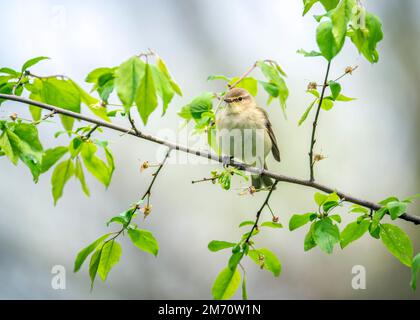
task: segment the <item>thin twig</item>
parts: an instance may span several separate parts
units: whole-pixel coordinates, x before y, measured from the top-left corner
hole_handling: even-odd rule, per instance
[[[144,194],[141,198],[141,200],[144,200],[148,195],[148,201],[149,201],[151,193],[152,188],[156,180],[158,175],[165,164],[172,150],[171,147],[166,154],[163,160],[156,171],[153,175],[153,178]],[[132,209],[132,211],[130,215],[130,219],[128,221],[120,230],[116,232],[114,236],[105,242],[113,241],[111,240],[113,240],[120,236],[131,222],[132,218],[133,220],[134,214],[135,212],[140,209],[140,206],[136,204]],[[149,205],[149,203],[146,204]]]
[[[36,75],[28,71],[27,70],[27,75],[38,79],[42,79],[46,80],[47,79],[57,78],[66,79],[71,79],[67,76],[63,75],[60,74],[47,76],[42,76]]]
[[[131,115],[131,112],[129,111],[127,112],[128,118],[128,119],[132,128],[136,133],[138,136],[140,133],[140,132],[137,128],[133,119]]]
[[[213,182],[219,178],[218,174],[217,176],[208,178],[204,178],[199,180],[194,180],[190,182],[193,184],[205,182]]]
[[[257,63],[259,62],[255,62],[239,79],[232,84],[230,86],[228,83],[228,87],[231,89],[234,88],[245,78],[257,67]]]
[[[313,124],[311,139],[310,149],[309,154],[310,179],[312,182],[315,180],[314,175],[314,165],[313,152],[314,146],[316,142],[316,129],[320,112],[322,103],[324,98],[326,88],[328,83],[328,79],[331,63],[329,60],[327,67],[327,69],[321,93],[315,117]]]
[[[258,223],[262,212],[266,205],[267,207],[268,205],[268,203],[273,191],[276,189],[276,185],[277,185],[279,181],[275,181],[270,190],[265,200],[259,210],[257,211],[255,223],[254,224],[245,241],[245,243],[249,243],[250,238],[251,238],[254,231],[258,226]]]
[[[148,188],[142,197],[141,200],[144,200],[148,195],[150,198],[152,188],[161,170],[165,164],[170,155],[172,148],[171,149],[170,147],[161,163],[157,169],[153,174],[153,178]]]
[[[89,138],[90,140],[91,135],[100,127],[97,123],[84,137],[84,139],[88,140]]]
[[[64,115],[91,123],[97,124],[101,127],[128,134],[157,144],[164,145],[172,149],[201,157],[221,163],[223,163],[224,158],[209,151],[198,150],[162,139],[152,135],[145,134],[141,132],[137,133],[132,129],[115,124],[107,122],[103,120],[89,117],[82,114],[78,113],[26,98],[13,95],[4,94],[0,94],[0,99],[4,99],[14,101],[39,107],[47,110],[56,111],[56,113]],[[271,178],[277,181],[300,185],[316,189],[328,193],[336,192],[338,196],[348,202],[360,205],[375,211],[379,210],[382,206],[374,202],[358,198],[314,181],[292,177],[280,174],[263,169],[254,167],[238,161],[232,160],[229,165],[236,168],[250,173],[263,175]],[[398,218],[420,225],[420,217],[405,213]]]

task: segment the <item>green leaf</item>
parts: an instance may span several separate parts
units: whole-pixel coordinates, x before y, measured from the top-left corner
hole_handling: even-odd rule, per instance
[[[78,253],[74,263],[74,271],[72,272],[76,272],[79,270],[86,259],[99,245],[103,243],[104,240],[108,238],[111,234],[112,233],[109,233],[102,236],[83,249]]]
[[[77,88],[73,85],[71,81],[67,80],[63,80],[54,78],[51,78],[46,80],[42,81],[42,86],[40,96],[43,102],[68,110],[78,113],[80,113],[81,107],[81,99],[80,94]],[[70,117],[66,116],[60,116],[62,123],[64,127],[67,131],[71,131],[74,123],[74,119]]]
[[[328,219],[323,219],[315,222],[313,233],[313,239],[318,246],[319,246],[321,250],[329,254],[333,253],[333,248],[336,243],[340,242],[340,233],[338,227],[330,222]]]
[[[123,217],[119,216],[116,216],[112,218],[106,223],[108,227],[111,223],[114,223],[112,222],[118,223],[125,226],[126,225],[126,221]]]
[[[81,100],[92,112],[94,114],[100,118],[106,121],[110,122],[110,120],[107,114],[107,110],[106,107],[102,106],[102,105],[99,100],[96,99],[91,96],[82,88],[76,83],[74,81],[70,80],[71,82],[78,91],[80,95]]]
[[[321,56],[323,55],[319,52],[313,50],[309,52],[303,49],[298,49],[296,53],[301,54],[305,57],[316,57]]]
[[[229,248],[237,246],[236,245],[236,243],[233,243],[224,241],[212,240],[208,245],[208,249],[213,252],[214,252]]]
[[[410,239],[402,229],[397,226],[390,224],[380,224],[380,236],[383,243],[390,253],[394,255],[398,260],[410,268],[412,264],[413,250],[412,243]]]
[[[90,263],[89,266],[89,273],[91,281],[91,291],[93,288],[94,282],[97,273],[101,258],[103,246],[103,243],[94,253],[91,257]]]
[[[397,201],[398,203],[399,199],[398,198],[394,196],[391,196],[379,202],[379,204],[380,204],[384,206],[386,206],[388,203]]]
[[[233,253],[229,260],[228,265],[231,270],[235,270],[243,257],[244,253],[240,251],[238,252]]]
[[[0,68],[0,73],[7,74],[14,77],[14,78],[18,78],[20,74],[20,73],[12,69],[7,67],[2,67],[4,68]]]
[[[130,109],[136,97],[139,86],[141,80],[144,76],[146,67],[144,62],[136,56],[134,56],[129,59],[121,64],[115,71],[115,84],[117,93],[120,100],[124,106],[126,111]]]
[[[302,16],[303,14],[303,16],[311,9],[313,5],[319,1],[320,0],[303,0],[304,8]]]
[[[369,214],[369,210],[366,208],[356,204],[354,204],[353,206],[352,204],[352,209],[348,212],[353,213],[358,213]]]
[[[407,211],[407,208],[408,204],[404,202],[396,201],[391,201],[386,204],[386,207],[388,210],[392,220],[394,220],[396,219]]]
[[[340,51],[344,42],[340,45],[337,45],[333,34],[333,25],[331,21],[322,21],[318,26],[316,30],[316,40],[319,48],[323,56],[330,62]]]
[[[209,77],[208,75],[207,81],[220,80],[226,81],[227,82],[231,82],[231,79],[223,75],[210,75]]]
[[[247,288],[246,283],[246,275],[244,272],[243,276],[242,285],[242,299],[244,300],[248,300]]]
[[[144,124],[146,125],[149,117],[152,112],[156,109],[158,103],[157,98],[156,90],[152,72],[149,64],[145,64],[144,75],[141,80],[140,85],[135,97],[135,102],[137,106],[138,111],[142,119]]]
[[[341,0],[340,2],[333,11],[330,16],[333,28],[332,27],[332,31],[334,38],[335,42],[337,45],[337,47],[341,49],[344,43],[347,30],[348,23],[352,17],[353,8],[354,8],[356,4],[356,0]]]
[[[102,252],[100,258],[98,269],[98,273],[102,280],[105,281],[110,271],[115,264],[118,263],[122,253],[122,249],[119,243],[114,240],[106,242],[102,248]]]
[[[270,96],[275,98],[279,96],[280,92],[279,88],[278,88],[277,84],[271,82],[259,81],[259,82],[263,87],[264,89]]]
[[[83,191],[89,198],[90,194],[89,189],[86,183],[82,165],[79,159],[80,158],[76,158],[75,172],[75,176],[80,182]]]
[[[43,150],[41,143],[39,140],[38,133],[36,126],[32,124],[20,123],[16,123],[12,131],[8,129],[6,130],[8,138],[14,154],[17,154],[20,159],[30,170],[32,174],[34,181],[37,182],[38,178],[41,173],[41,165]]]
[[[280,228],[284,228],[283,227],[281,223],[279,223],[268,221],[269,222],[263,222],[261,225],[261,227]]]
[[[255,250],[250,250],[248,254],[250,257],[256,264],[273,273],[274,276],[277,277],[280,275],[281,271],[281,264],[277,257],[273,252],[268,249],[264,248],[259,249]],[[263,259],[259,259],[262,255]]]
[[[113,166],[106,165],[101,159],[96,156],[97,146],[90,142],[86,142],[82,144],[81,153],[82,158],[86,168],[91,174],[107,187],[108,187],[111,181],[112,175],[114,169]]]
[[[128,232],[130,238],[134,245],[138,247],[138,248],[155,256],[157,256],[158,252],[159,249],[157,240],[154,237],[151,232],[145,230],[135,229],[129,229]]]
[[[331,92],[331,96],[333,100],[336,100],[339,95],[341,91],[341,85],[337,82],[333,81],[329,81],[328,84],[329,87]]]
[[[313,248],[317,245],[313,237],[313,234],[315,222],[313,223],[312,223],[310,228],[308,232],[305,237],[304,242],[304,250],[305,252],[308,251]]]
[[[86,82],[89,83],[93,83],[97,84],[101,76],[114,73],[114,68],[102,67],[92,70],[85,79]]]
[[[71,141],[68,148],[72,158],[76,158],[79,154],[84,143],[84,142],[81,137],[77,136]]]
[[[258,84],[257,80],[251,77],[247,77],[243,79],[235,86],[238,88],[242,88],[248,91],[252,96],[256,96],[258,92]],[[235,83],[235,82],[239,80],[239,77],[235,77],[228,83],[231,85]]]
[[[33,58],[25,62],[21,70],[22,72],[26,71],[26,70],[39,62],[43,60],[50,59],[49,57],[40,56],[40,57]]]
[[[322,206],[323,202],[324,203],[328,197],[328,196],[329,195],[323,194],[316,192],[314,196],[314,198],[315,202],[319,205],[317,206]]]
[[[157,56],[156,57],[156,64],[158,68],[166,77],[169,81],[171,85],[173,90],[180,96],[182,96],[182,92],[179,86],[173,79],[169,72],[167,67],[164,61],[161,57]]]
[[[345,102],[347,102],[352,101],[357,99],[355,98],[351,98],[341,94],[339,94],[335,100],[338,101]]]
[[[192,118],[196,120],[201,119],[203,113],[211,111],[213,106],[213,102],[214,94],[211,92],[204,92],[195,98],[187,105],[183,107],[179,115],[187,120]]]
[[[340,215],[330,215],[329,218],[339,223],[341,223],[342,220]]]
[[[236,269],[232,270],[228,267],[227,267],[221,271],[215,281],[212,288],[212,295],[215,300],[226,300],[232,297],[237,290],[240,284],[241,278],[239,271]]]
[[[340,0],[320,0],[321,3],[324,7],[326,11],[329,11],[336,8]]]
[[[379,224],[380,222],[387,212],[387,209],[384,207],[374,212],[371,225],[371,229],[374,230],[379,227]]]
[[[273,63],[269,63],[265,61],[257,61],[257,65],[261,70],[264,75],[269,81],[269,83],[277,86],[278,90],[278,96],[283,113],[285,114],[286,106],[286,102],[289,95],[289,91],[285,82],[282,76],[282,74],[276,66],[278,64],[273,65]],[[270,94],[274,92],[270,90],[267,91],[267,87],[263,88]],[[271,97],[277,97],[276,95]]]
[[[306,224],[316,218],[317,214],[313,212],[309,212],[311,213],[301,214],[302,215],[295,214],[292,216],[289,222],[289,230],[292,231]]]
[[[314,105],[318,100],[316,98],[309,106],[301,117],[298,124],[300,126],[307,118]]]
[[[334,104],[333,101],[327,98],[324,98],[321,105],[321,108],[327,111],[333,108]]]
[[[48,171],[52,166],[56,164],[58,160],[60,160],[63,156],[65,154],[69,151],[67,147],[60,146],[50,149],[46,150],[43,155],[41,165],[41,172],[44,173]]]
[[[8,129],[4,131],[0,137],[0,147],[1,149],[14,165],[17,165],[19,158],[19,152],[18,150],[14,150],[11,144],[11,142],[9,138],[9,134],[13,134],[13,132]]]
[[[57,201],[62,196],[64,187],[68,180],[73,176],[74,172],[74,167],[73,162],[69,159],[58,164],[55,168],[53,172],[51,180],[52,186],[52,192],[54,200],[54,205],[56,205]]]
[[[355,222],[349,223],[340,234],[340,245],[343,250],[346,246],[362,237],[367,231],[369,227],[370,223],[369,221],[365,220],[364,220],[359,223]]]
[[[248,221],[244,221],[239,224],[239,227],[241,227],[249,225],[254,225],[255,222],[250,220],[246,220]]]
[[[41,108],[30,105],[29,106],[29,110],[31,114],[33,120],[36,121],[40,121],[41,119],[42,114],[42,110]],[[38,99],[34,99],[34,97],[31,93],[30,99],[36,100],[40,100]]]
[[[420,253],[419,253],[413,258],[412,262],[411,271],[411,277],[410,284],[413,290],[416,290],[417,284],[417,277],[420,270]]]
[[[172,87],[169,80],[168,79],[157,67],[151,65],[151,69],[156,87],[157,92],[161,99],[163,104],[163,110],[162,115],[164,115],[165,114],[169,104],[172,100],[174,96],[175,92]]]
[[[380,19],[376,16],[366,11],[365,18],[365,27],[359,28],[352,28],[348,33],[348,35],[358,50],[369,62],[374,63],[378,62],[379,58],[379,55],[376,49],[378,43],[383,39],[382,26]]]

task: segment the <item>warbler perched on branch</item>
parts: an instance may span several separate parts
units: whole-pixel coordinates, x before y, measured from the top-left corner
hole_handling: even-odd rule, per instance
[[[233,158],[237,158],[247,164],[261,168],[268,169],[265,160],[271,150],[275,159],[280,162],[280,154],[275,136],[267,112],[259,106],[253,96],[246,90],[242,88],[233,88],[225,94],[224,101],[228,104],[225,108],[218,111],[216,117],[216,127],[218,135],[219,145],[223,153]],[[252,175],[252,184],[256,189],[260,189],[264,187],[269,187],[273,185],[273,179],[262,175]]]

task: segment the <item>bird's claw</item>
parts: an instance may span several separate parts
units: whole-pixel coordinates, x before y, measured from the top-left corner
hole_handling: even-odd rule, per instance
[[[223,166],[225,169],[230,165],[232,164],[233,160],[234,157],[232,156],[222,156],[222,162]]]

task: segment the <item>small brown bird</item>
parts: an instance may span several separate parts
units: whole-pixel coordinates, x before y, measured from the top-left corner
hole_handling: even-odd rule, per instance
[[[275,136],[267,113],[263,108],[259,107],[253,96],[246,90],[242,88],[234,88],[229,90],[224,99],[228,106],[216,113],[216,126],[219,140],[219,144],[223,153],[241,160],[247,164],[267,169],[265,160],[268,154],[272,151],[274,158],[280,162],[280,154]],[[258,175],[252,175],[252,185],[257,189],[264,187],[269,187],[274,183],[269,177]]]

